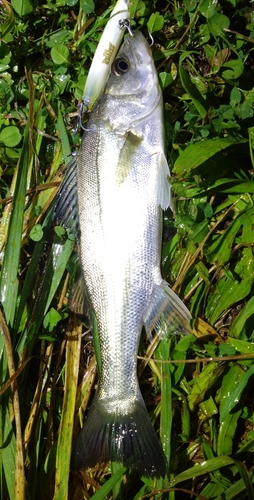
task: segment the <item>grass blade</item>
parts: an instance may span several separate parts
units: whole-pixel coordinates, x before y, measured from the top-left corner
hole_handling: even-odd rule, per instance
[[[126,467],[121,467],[118,471],[114,473],[111,478],[102,485],[99,491],[98,491],[92,496],[90,500],[105,500],[106,497],[111,491],[114,487],[121,479],[125,473],[126,473],[127,469]]]
[[[72,436],[75,406],[78,374],[79,370],[80,345],[81,341],[82,326],[79,321],[76,325],[71,325],[69,332],[67,333],[66,356],[65,381],[65,389],[58,441],[56,460],[56,468],[55,487],[54,500],[68,500],[68,489],[70,462],[71,458],[72,440]]]
[[[12,211],[10,219],[8,237],[5,250],[0,280],[0,301],[3,306],[7,325],[13,325],[18,289],[18,272],[21,241],[22,235],[26,188],[28,164],[29,164],[29,123],[27,122],[24,134],[23,145],[20,159],[18,165],[18,171],[16,185],[12,205]]]
[[[21,420],[19,399],[17,383],[17,380],[15,379],[12,384],[13,396],[13,406],[15,419],[16,429],[16,449],[15,472],[15,500],[25,500],[25,471],[24,466],[23,443],[21,425]],[[10,378],[15,374],[15,367],[14,363],[11,339],[9,330],[5,321],[2,311],[0,311],[0,329],[4,339]]]

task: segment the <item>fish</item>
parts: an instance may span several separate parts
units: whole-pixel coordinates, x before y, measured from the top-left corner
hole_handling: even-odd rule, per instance
[[[73,467],[77,469],[94,466],[111,460],[123,464],[141,475],[151,477],[164,477],[168,466],[155,430],[152,424],[141,393],[137,376],[137,357],[142,327],[150,338],[153,331],[160,333],[165,326],[170,333],[189,332],[190,313],[181,300],[162,278],[160,266],[162,233],[162,210],[173,205],[169,179],[170,173],[164,150],[163,104],[161,91],[150,47],[140,31],[136,31],[132,36],[127,36],[111,66],[111,71],[103,92],[91,112],[79,152],[74,159],[61,191],[57,212],[58,218],[67,221],[72,231],[76,231],[77,218],[80,232],[79,240],[81,264],[87,295],[95,314],[99,335],[101,359],[101,371],[97,390],[78,438],[74,454]]]

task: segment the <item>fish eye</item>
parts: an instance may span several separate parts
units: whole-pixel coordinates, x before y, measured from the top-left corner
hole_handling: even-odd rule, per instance
[[[129,68],[129,62],[127,59],[121,58],[117,58],[112,64],[111,69],[112,73],[117,76],[121,76],[127,72]]]

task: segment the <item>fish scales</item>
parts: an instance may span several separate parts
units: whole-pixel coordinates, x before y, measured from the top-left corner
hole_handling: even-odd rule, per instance
[[[163,111],[162,96],[150,49],[142,34],[137,31],[133,37],[127,37],[113,63],[111,73],[103,94],[91,114],[77,159],[77,183],[80,236],[80,254],[86,289],[97,319],[101,354],[101,374],[96,394],[77,442],[74,463],[75,468],[90,466],[110,460],[120,462],[144,475],[157,477],[166,475],[166,464],[164,455],[146,409],[137,379],[137,355],[142,327],[150,334],[153,329],[160,330],[161,315],[171,332],[187,332],[190,316],[188,310],[162,279],[160,268],[162,221],[162,210],[171,204],[168,166],[164,153]]]

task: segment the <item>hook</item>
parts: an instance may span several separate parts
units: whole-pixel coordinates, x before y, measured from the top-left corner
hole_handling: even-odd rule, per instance
[[[80,127],[83,131],[87,131],[91,130],[84,127],[82,123],[82,117],[87,113],[88,109],[88,107],[84,104],[83,100],[80,105],[78,107],[78,116],[73,128],[74,130],[74,134],[75,136],[77,132]]]
[[[152,35],[148,29],[148,31],[149,37],[151,41],[151,43],[149,43],[149,45],[151,48],[154,44],[154,39]]]
[[[125,29],[125,27],[128,31],[130,36],[133,36],[133,33],[130,26],[130,20],[128,19],[122,19],[120,20],[119,21],[119,25],[120,29]]]

